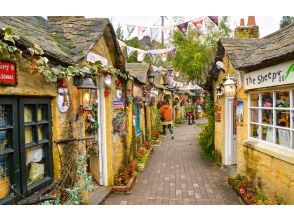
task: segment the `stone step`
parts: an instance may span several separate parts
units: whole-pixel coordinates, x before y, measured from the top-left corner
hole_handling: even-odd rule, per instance
[[[92,194],[91,192],[89,205],[99,205],[103,203],[104,201],[108,196],[111,192],[112,191],[112,187],[108,186],[96,186],[95,185],[94,190]]]

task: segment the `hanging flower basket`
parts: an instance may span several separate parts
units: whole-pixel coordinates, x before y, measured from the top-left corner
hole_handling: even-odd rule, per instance
[[[65,78],[61,78],[63,79],[59,79],[57,82],[58,84],[58,88],[67,88],[68,86],[67,80]]]

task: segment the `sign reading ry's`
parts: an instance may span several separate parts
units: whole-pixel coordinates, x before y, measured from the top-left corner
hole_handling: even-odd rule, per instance
[[[0,84],[7,85],[15,85],[17,84],[16,75],[16,67],[15,63],[8,62],[4,62],[0,61]]]
[[[245,90],[250,89],[261,88],[265,87],[276,86],[294,83],[294,61],[289,61],[291,62],[288,62],[276,65],[252,72],[244,75],[244,84]]]

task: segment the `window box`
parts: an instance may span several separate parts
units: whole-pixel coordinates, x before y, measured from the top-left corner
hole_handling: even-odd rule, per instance
[[[134,185],[135,181],[136,182],[137,177],[137,173],[135,172],[134,172],[132,177],[129,180],[127,185],[119,186],[114,186],[113,185],[112,190],[117,193],[130,194]]]

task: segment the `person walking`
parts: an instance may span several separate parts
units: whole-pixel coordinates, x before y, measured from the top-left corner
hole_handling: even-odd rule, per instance
[[[188,117],[188,124],[191,125],[192,125],[192,121],[194,124],[194,117],[193,119],[194,115],[195,108],[194,106],[188,98],[188,100],[186,104],[185,109],[187,113]]]
[[[163,104],[159,110],[160,116],[161,114],[161,119],[163,127],[163,137],[166,137],[166,128],[167,126],[172,136],[172,139],[174,139],[174,136],[172,126],[173,117],[172,114],[172,110],[170,106],[169,106],[167,101],[165,100],[164,99]]]

